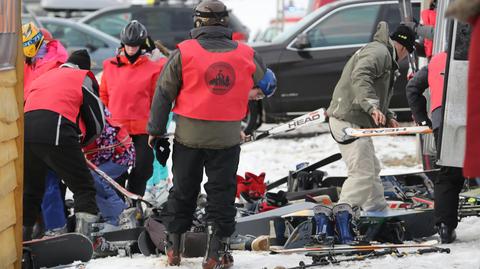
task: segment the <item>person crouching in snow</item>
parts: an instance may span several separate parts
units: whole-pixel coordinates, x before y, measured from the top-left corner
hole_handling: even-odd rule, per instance
[[[352,242],[354,238],[351,232],[352,207],[358,207],[366,211],[382,211],[387,209],[387,203],[384,197],[384,191],[379,175],[381,169],[379,161],[375,155],[374,146],[371,137],[364,137],[356,139],[346,139],[343,129],[348,127],[355,128],[371,128],[384,126],[391,127],[398,127],[398,123],[395,119],[394,113],[388,110],[390,100],[393,95],[395,80],[399,71],[398,63],[414,50],[415,33],[408,27],[401,24],[390,37],[387,22],[380,22],[377,27],[377,31],[374,36],[374,41],[366,45],[355,53],[345,65],[340,79],[335,88],[330,105],[327,111],[332,136],[338,144],[343,158],[347,165],[348,177],[343,186],[337,206],[332,209],[336,220],[337,229],[340,233],[340,243],[345,244]]]
[[[105,60],[103,64],[104,70],[100,87],[100,97],[111,113],[111,123],[124,128],[132,138],[136,154],[135,163],[128,176],[128,190],[143,197],[146,187],[146,182],[152,176],[154,156],[152,150],[148,145],[148,137],[146,129],[149,113],[157,79],[167,58],[161,58],[156,61],[152,60],[147,48],[155,46],[148,36],[147,30],[140,22],[133,20],[127,24],[121,32],[120,38],[122,43],[119,53],[114,57]],[[118,182],[125,186],[126,177],[122,177],[123,182]]]
[[[55,172],[65,183],[73,193],[76,222],[75,231],[90,236],[89,225],[98,220],[98,210],[95,198],[96,193],[93,180],[86,163],[81,147],[92,142],[101,132],[104,126],[103,106],[96,95],[98,87],[97,81],[90,71],[90,58],[86,50],[80,50],[72,53],[66,63],[57,68],[48,71],[31,83],[28,93],[25,97],[25,149],[23,210],[24,224],[24,240],[29,240],[38,215],[45,188],[45,178],[49,169]]]

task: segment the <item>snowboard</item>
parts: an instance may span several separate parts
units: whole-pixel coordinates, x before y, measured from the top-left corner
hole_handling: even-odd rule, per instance
[[[84,235],[77,233],[66,233],[58,236],[23,242],[23,251],[22,268],[35,269],[43,267],[51,267],[70,264],[76,261],[87,262],[92,258],[93,252],[92,242]]]

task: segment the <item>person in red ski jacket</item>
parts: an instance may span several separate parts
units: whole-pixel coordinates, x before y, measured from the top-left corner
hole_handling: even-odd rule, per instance
[[[421,15],[422,21],[425,26],[429,26],[434,28],[436,23],[436,4],[437,0],[430,0],[430,4],[428,9],[422,10]],[[432,38],[424,38],[424,42],[423,43],[425,50],[425,55],[429,60],[432,56],[433,48],[433,42]]]
[[[442,107],[444,84],[444,77],[448,54],[446,52],[442,52],[433,56],[429,64],[421,69],[415,75],[408,83],[406,89],[407,99],[413,115],[418,125],[424,126],[428,126],[433,129],[436,145],[440,145],[441,142],[439,134],[442,123],[443,111]],[[436,176],[434,182],[435,204],[435,223],[442,243],[452,243],[456,238],[455,230],[458,224],[458,213],[459,193],[461,192],[465,180],[462,174],[462,168],[444,166],[440,166],[440,170]],[[426,106],[427,102],[423,93],[428,87],[430,90],[430,104],[431,120],[428,115]]]
[[[103,64],[104,69],[100,87],[100,97],[111,113],[111,123],[125,128],[132,138],[136,154],[135,164],[129,175],[126,175],[119,180],[121,184],[125,185],[126,176],[128,179],[128,190],[139,195],[144,195],[147,181],[153,173],[153,164],[154,157],[152,149],[148,145],[148,137],[146,128],[157,79],[167,58],[161,58],[154,61],[146,51],[152,51],[154,45],[143,25],[134,19],[124,27],[121,33],[121,47],[117,56],[105,60]]]
[[[480,90],[480,4],[480,0],[457,0],[451,4],[447,11],[447,15],[454,16],[460,20],[465,22],[469,22],[472,26],[470,44],[468,57],[469,61],[468,80],[467,107],[467,116],[466,147],[463,171],[465,177],[480,177]]]
[[[23,40],[23,49],[25,57],[24,74],[24,101],[28,93],[28,89],[31,82],[44,73],[54,68],[58,67],[66,61],[68,57],[68,53],[62,44],[58,40],[52,39],[47,30],[43,29],[39,29],[31,22],[22,26]]]

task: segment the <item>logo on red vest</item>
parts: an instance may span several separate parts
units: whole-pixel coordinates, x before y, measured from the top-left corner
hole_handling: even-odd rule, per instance
[[[210,91],[214,94],[219,95],[223,95],[230,91],[235,83],[235,72],[232,66],[225,62],[218,62],[209,66],[205,74],[205,81]]]

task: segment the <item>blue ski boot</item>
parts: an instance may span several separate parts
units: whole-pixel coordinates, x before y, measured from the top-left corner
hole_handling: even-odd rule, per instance
[[[324,205],[318,205],[313,208],[314,216],[316,227],[315,239],[320,242],[324,242],[327,239],[334,237],[334,233],[333,214],[332,208]]]
[[[335,218],[336,228],[338,236],[339,242],[341,244],[351,244],[354,240],[352,225],[353,213],[352,207],[348,204],[337,204],[333,209],[333,213]]]

